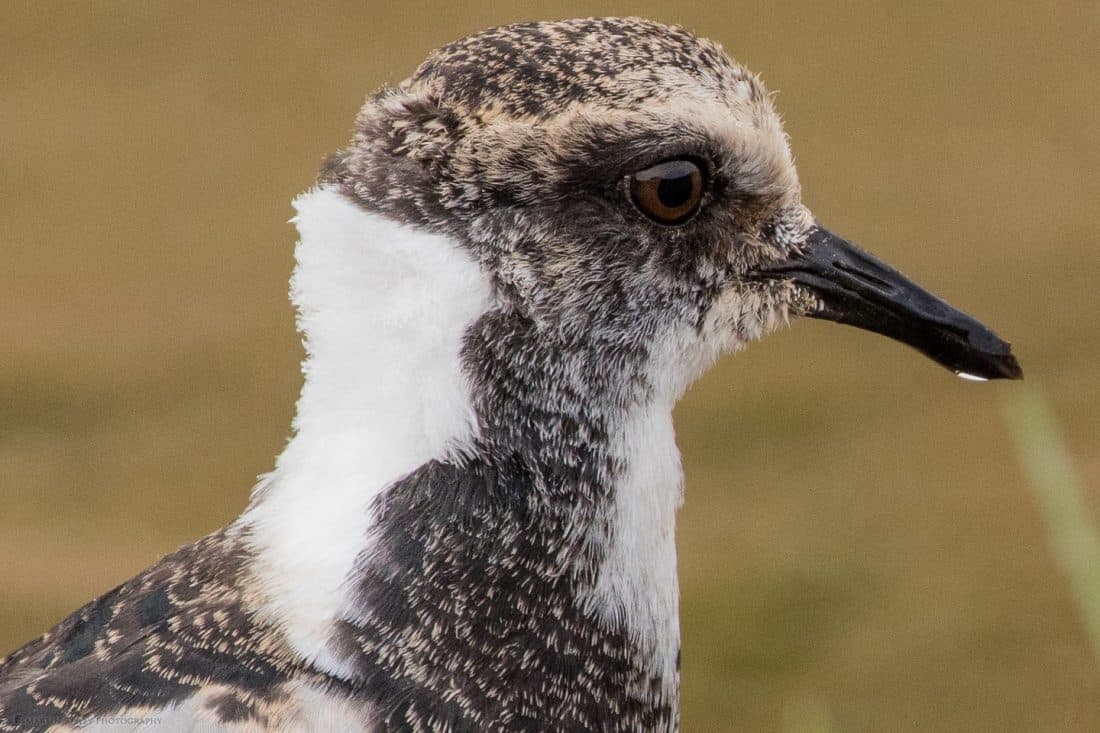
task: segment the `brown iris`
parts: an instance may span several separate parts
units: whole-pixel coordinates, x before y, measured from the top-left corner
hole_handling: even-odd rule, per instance
[[[704,191],[704,175],[698,164],[688,159],[677,159],[663,162],[635,173],[630,179],[630,194],[635,205],[647,216],[660,224],[671,225],[683,223],[692,217],[699,207]]]

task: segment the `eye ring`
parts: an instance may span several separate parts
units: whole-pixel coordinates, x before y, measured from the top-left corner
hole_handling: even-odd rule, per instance
[[[693,217],[698,211],[706,189],[706,177],[703,167],[693,160],[686,158],[677,158],[658,163],[628,176],[627,184],[633,205],[646,217],[659,224],[672,226],[684,223]]]

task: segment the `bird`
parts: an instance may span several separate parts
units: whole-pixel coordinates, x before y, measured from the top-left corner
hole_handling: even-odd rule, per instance
[[[804,204],[788,138],[763,82],[714,43],[685,29],[636,18],[586,18],[496,26],[433,51],[407,80],[372,93],[358,114],[350,143],[326,159],[313,186],[294,201],[299,239],[289,288],[306,354],[292,437],[238,519],[160,560],[0,661],[0,730],[317,731],[675,731],[679,725],[680,640],[674,522],[684,491],[671,411],[678,398],[718,359],[804,315],[855,326],[904,342],[966,379],[1021,378],[1010,345],[985,326],[825,227]]]

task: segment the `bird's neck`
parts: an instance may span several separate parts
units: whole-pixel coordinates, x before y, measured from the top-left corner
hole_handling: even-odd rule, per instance
[[[680,502],[680,469],[671,422],[673,395],[647,389],[630,398],[601,399],[608,386],[575,368],[581,352],[535,345],[494,304],[489,279],[460,247],[445,237],[412,229],[363,210],[331,188],[303,194],[296,203],[300,233],[292,291],[307,352],[294,435],[271,473],[262,480],[242,521],[250,526],[256,557],[253,571],[266,599],[262,613],[284,630],[291,645],[304,659],[327,673],[350,679],[357,674],[355,657],[334,647],[335,628],[371,616],[371,593],[362,591],[385,552],[380,546],[396,530],[425,553],[444,530],[425,519],[460,510],[457,519],[476,521],[465,537],[504,541],[491,533],[519,532],[533,521],[544,530],[519,536],[530,571],[566,580],[554,589],[582,619],[620,635],[647,662],[647,675],[674,686],[679,641],[673,517]],[[499,565],[517,561],[473,540],[467,552],[452,534],[448,553],[466,553]],[[419,565],[403,568],[410,575],[427,572]],[[442,554],[432,562],[463,562]],[[402,582],[413,586],[427,578],[408,577]],[[514,360],[517,348],[528,362]]]

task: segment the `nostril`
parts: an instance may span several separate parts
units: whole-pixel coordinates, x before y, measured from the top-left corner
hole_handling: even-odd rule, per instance
[[[865,284],[874,286],[892,293],[897,287],[892,283],[864,270],[859,269],[844,261],[840,260],[833,260],[833,267],[850,275]]]

